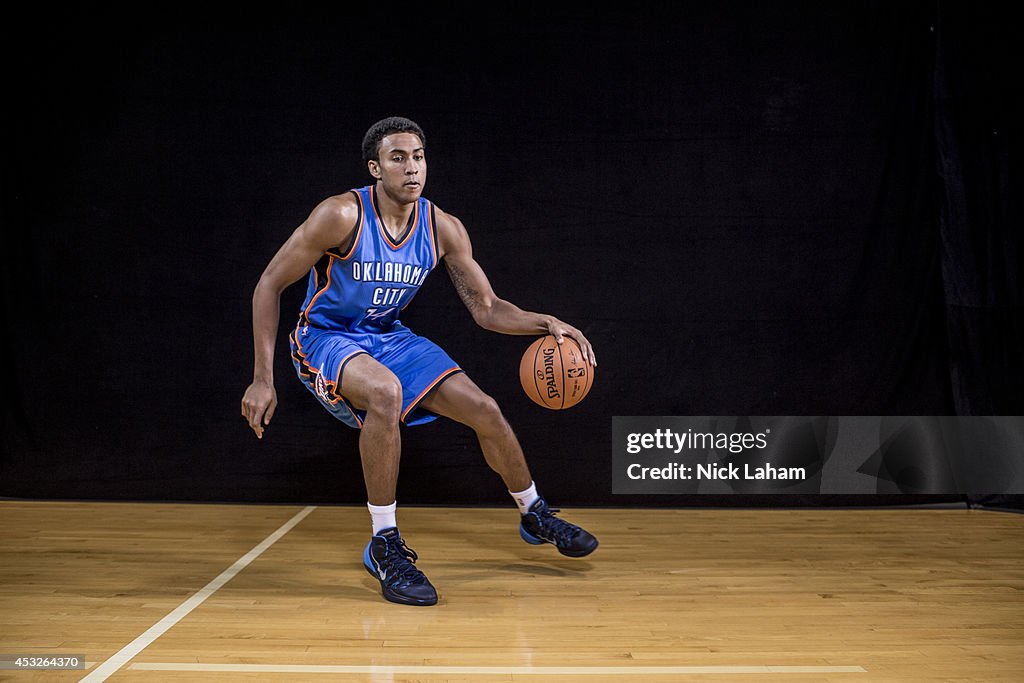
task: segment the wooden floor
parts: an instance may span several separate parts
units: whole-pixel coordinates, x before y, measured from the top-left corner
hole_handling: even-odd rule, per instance
[[[520,541],[514,509],[400,508],[400,526],[442,598],[432,609],[389,604],[380,597],[378,584],[361,568],[361,550],[368,538],[368,515],[362,507],[321,507],[29,502],[0,501],[0,654],[85,654],[88,671],[0,672],[0,680],[94,680],[129,681],[542,681],[546,683],[636,681],[1024,681],[1024,515],[972,510],[566,510],[562,515],[593,530],[602,545],[589,559],[573,560]],[[128,645],[128,659],[119,665],[112,657]],[[263,553],[237,562],[262,543]]]

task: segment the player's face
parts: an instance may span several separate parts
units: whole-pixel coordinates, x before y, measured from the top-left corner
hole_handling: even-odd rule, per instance
[[[372,175],[382,183],[384,191],[395,200],[402,202],[412,202],[419,198],[425,183],[427,166],[423,144],[417,135],[410,133],[394,133],[383,138],[379,150],[379,161],[370,160],[367,164]]]

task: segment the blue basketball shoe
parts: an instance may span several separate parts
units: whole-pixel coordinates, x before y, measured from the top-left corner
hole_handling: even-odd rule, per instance
[[[521,516],[520,534],[525,542],[535,545],[546,543],[553,543],[561,554],[571,557],[583,557],[594,551],[598,545],[597,539],[585,530],[555,516],[559,509],[549,508],[543,498],[538,498],[530,507],[527,513]]]
[[[438,597],[436,591],[425,575],[415,567],[414,563],[418,558],[417,554],[407,546],[396,526],[381,530],[373,536],[363,552],[363,565],[369,573],[379,580],[384,598],[392,602],[409,605],[428,606],[436,604]]]

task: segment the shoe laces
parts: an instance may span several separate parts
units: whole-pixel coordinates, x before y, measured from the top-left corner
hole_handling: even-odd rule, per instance
[[[572,540],[581,533],[582,529],[555,516],[561,510],[557,508],[550,508],[545,504],[536,512],[539,522],[539,529],[542,535],[559,546],[571,544]]]
[[[385,540],[385,556],[382,564],[385,570],[388,583],[393,586],[405,586],[427,582],[426,576],[413,565],[418,558],[417,553],[406,544],[405,540],[400,537],[396,539]]]

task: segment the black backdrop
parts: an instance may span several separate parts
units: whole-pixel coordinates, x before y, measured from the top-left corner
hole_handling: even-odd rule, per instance
[[[435,273],[402,321],[439,342],[502,407],[522,440],[542,491],[564,504],[703,504],[709,499],[611,496],[610,437],[612,415],[1022,414],[1019,154],[1020,86],[1010,59],[1008,22],[993,11],[933,2],[768,3],[699,2],[603,14],[539,6],[495,20],[470,9],[362,8],[346,17],[293,17],[219,25],[170,17],[154,25],[84,12],[6,28],[8,117],[4,203],[4,429],[0,495],[17,497],[358,503],[364,500],[355,433],[328,417],[294,377],[283,338],[305,293],[301,283],[284,292],[276,369],[280,407],[262,442],[255,439],[239,414],[240,397],[251,376],[250,293],[269,257],[320,199],[368,182],[358,143],[371,122],[395,113],[417,120],[427,131],[430,168],[425,195],[464,221],[496,292],[525,308],[553,313],[581,327],[595,345],[600,362],[593,391],[582,405],[559,414],[532,405],[517,386],[518,359],[531,338],[494,335],[474,327],[443,272]],[[444,421],[404,431],[400,503],[508,503],[499,479],[485,467],[471,431]],[[715,500],[719,504],[894,503],[890,497],[781,497]],[[903,498],[900,502],[942,502],[956,497]]]

